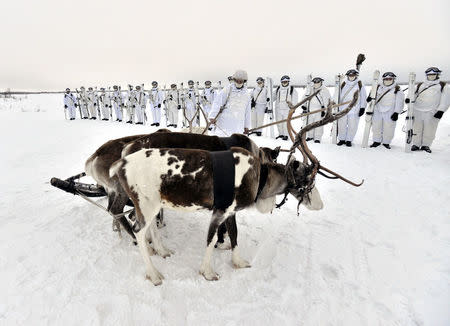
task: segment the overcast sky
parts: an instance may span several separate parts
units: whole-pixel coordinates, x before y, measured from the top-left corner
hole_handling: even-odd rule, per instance
[[[437,66],[444,71],[443,79],[450,78],[450,0],[382,0],[364,1],[360,0],[338,1],[325,0],[295,1],[195,0],[189,1],[134,1],[88,0],[69,1],[39,0],[3,0],[0,15],[1,46],[0,57],[0,90],[9,87],[15,90],[59,90],[66,87],[147,83],[157,79],[161,84],[193,80],[223,80],[235,70],[240,68],[248,71],[251,85],[258,76],[272,76],[277,82],[282,74],[289,74],[294,83],[304,83],[307,73],[325,77],[328,83],[333,83],[334,75],[354,67],[356,54],[365,52],[367,59],[361,70],[362,78],[368,82],[374,69],[395,71],[404,82],[409,71],[416,71],[421,80],[427,66]]]

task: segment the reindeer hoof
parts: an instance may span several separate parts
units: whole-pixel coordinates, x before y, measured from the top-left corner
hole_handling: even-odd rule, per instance
[[[211,281],[215,281],[219,280],[220,276],[212,270],[207,270],[209,271],[204,270],[200,270],[200,274],[203,275],[206,280]]]
[[[251,266],[249,262],[243,259],[236,260],[236,259],[231,263],[233,263],[233,267],[237,269],[244,268],[250,268]]]
[[[162,248],[164,249],[157,250],[156,253],[163,258],[170,257],[173,253],[174,255],[174,251],[170,250],[166,248]]]
[[[146,275],[146,279],[150,280],[155,286],[161,285],[164,278],[162,274],[157,271],[156,270],[156,274],[152,276]]]

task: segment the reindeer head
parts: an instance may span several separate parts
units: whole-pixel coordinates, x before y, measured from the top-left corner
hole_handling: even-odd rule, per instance
[[[356,103],[358,98],[358,92],[356,92],[349,106],[344,110],[336,114],[332,114],[331,110],[334,104],[330,104],[327,109],[326,114],[322,120],[314,122],[303,127],[299,133],[294,137],[294,133],[291,122],[292,116],[296,107],[289,103],[291,109],[288,118],[287,124],[289,133],[293,142],[286,167],[286,172],[288,184],[288,192],[292,194],[299,201],[299,205],[303,204],[309,209],[316,210],[324,208],[321,200],[320,195],[315,185],[315,178],[318,173],[326,177],[334,179],[339,178],[355,186],[359,186],[363,183],[357,184],[346,179],[334,172],[321,166],[317,158],[313,155],[306,142],[306,135],[308,131],[334,121],[342,117],[350,111]],[[303,162],[297,161],[292,154],[297,147],[303,155]],[[318,170],[322,169],[334,176],[330,176]]]

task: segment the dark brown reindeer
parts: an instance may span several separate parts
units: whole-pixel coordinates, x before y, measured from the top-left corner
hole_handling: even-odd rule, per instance
[[[241,148],[232,147],[229,151],[235,165],[233,200],[228,207],[221,209],[215,207],[214,196],[214,186],[213,153],[204,150],[182,149],[142,149],[114,163],[110,170],[110,177],[117,176],[123,188],[133,202],[136,209],[136,222],[134,230],[140,251],[145,263],[147,277],[156,285],[161,284],[163,277],[153,266],[150,256],[150,248],[146,240],[148,231],[153,241],[155,250],[163,257],[171,252],[162,245],[155,223],[155,217],[161,208],[166,207],[178,210],[186,210],[193,211],[203,209],[213,211],[208,231],[206,251],[199,272],[208,280],[217,280],[219,276],[214,271],[210,263],[219,225],[224,222],[229,223],[228,217],[240,210],[254,206],[262,213],[270,212],[275,206],[275,200],[277,195],[290,193],[308,208],[314,210],[321,209],[323,204],[315,185],[315,177],[319,170],[319,162],[308,148],[305,139],[307,131],[338,119],[350,111],[356,102],[355,98],[347,109],[333,116],[330,108],[322,120],[305,126],[296,137],[287,164],[265,163],[257,156]],[[232,263],[237,268],[250,267],[249,263],[240,257],[236,243],[232,242]],[[298,145],[308,157],[312,163],[297,162],[292,154]],[[231,233],[232,225],[227,224]],[[263,175],[267,176],[262,183]]]

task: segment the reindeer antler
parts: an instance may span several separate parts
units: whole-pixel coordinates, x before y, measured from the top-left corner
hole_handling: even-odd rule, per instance
[[[327,108],[326,114],[323,119],[304,126],[296,135],[295,140],[293,136],[295,132],[290,121],[292,117],[293,110],[290,111],[288,118],[288,131],[293,141],[293,144],[291,148],[291,154],[297,147],[303,155],[305,164],[308,164],[308,158],[312,164],[311,183],[315,177],[319,170],[321,169],[350,184],[354,186],[361,186],[364,180],[358,184],[348,180],[337,173],[320,165],[318,159],[313,155],[306,142],[306,135],[308,131],[317,128],[341,118],[349,112],[353,108],[357,101],[360,92],[355,92],[352,100],[348,107],[344,110],[335,114],[331,112],[334,105],[330,103],[330,104]],[[342,103],[337,105],[343,105]]]

